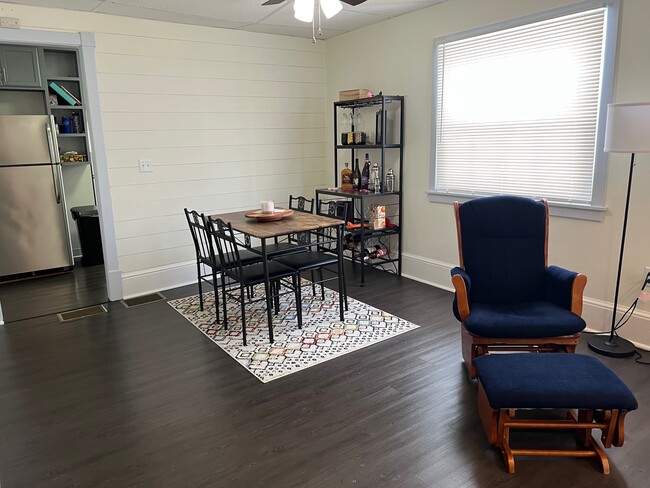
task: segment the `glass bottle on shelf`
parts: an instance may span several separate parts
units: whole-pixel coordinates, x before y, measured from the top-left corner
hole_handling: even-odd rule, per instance
[[[355,166],[352,179],[353,187],[354,190],[360,190],[361,188],[361,173],[359,169],[359,159],[355,157]]]
[[[360,189],[363,190],[368,190],[369,181],[370,177],[370,166],[369,155],[367,152],[365,155],[365,161],[363,169],[361,174],[361,178]]]
[[[372,174],[371,178],[369,182],[369,190],[373,191],[376,193],[381,193],[381,182],[379,174],[379,167],[378,163],[373,163],[372,168]]]
[[[349,191],[353,189],[353,180],[352,171],[349,167],[348,162],[345,162],[345,166],[341,173],[341,189],[344,191]]]

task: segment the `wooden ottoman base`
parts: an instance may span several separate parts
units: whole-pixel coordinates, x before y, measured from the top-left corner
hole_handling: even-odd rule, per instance
[[[636,409],[638,404],[631,391],[613,372],[597,359],[583,355],[558,353],[538,354],[520,353],[522,354],[486,355],[476,359],[478,378],[478,408],[483,427],[490,443],[501,450],[509,473],[515,473],[515,456],[554,456],[593,457],[599,461],[604,474],[609,474],[610,468],[603,447],[622,446],[624,441],[624,419],[628,411]],[[578,449],[519,449],[511,447],[510,434],[513,429],[542,430],[568,429],[574,431],[579,441]],[[602,448],[593,436],[592,429],[600,429]],[[545,419],[549,412],[559,412],[568,412],[555,418]]]

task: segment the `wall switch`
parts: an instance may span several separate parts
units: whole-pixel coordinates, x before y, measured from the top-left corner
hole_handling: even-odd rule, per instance
[[[19,28],[19,20],[18,18],[6,17],[0,17],[0,28]]]
[[[138,160],[139,166],[139,171],[142,173],[147,172],[151,172],[153,171],[152,162],[151,160]]]

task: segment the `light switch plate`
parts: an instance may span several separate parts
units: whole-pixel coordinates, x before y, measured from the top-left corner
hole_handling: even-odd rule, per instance
[[[139,171],[142,173],[147,172],[151,172],[153,171],[152,162],[151,160],[138,160],[139,166]]]
[[[6,17],[0,17],[0,28],[19,28],[19,20],[18,18]]]

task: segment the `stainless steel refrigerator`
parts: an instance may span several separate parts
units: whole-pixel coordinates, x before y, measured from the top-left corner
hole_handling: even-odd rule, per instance
[[[44,115],[16,116],[0,116],[0,277],[73,266],[73,258],[66,209],[62,175],[54,122],[53,118]]]

